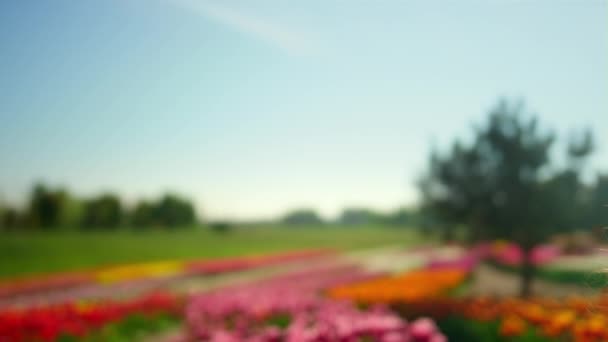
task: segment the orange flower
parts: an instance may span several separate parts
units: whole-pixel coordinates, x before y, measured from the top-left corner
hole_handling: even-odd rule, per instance
[[[511,315],[504,318],[501,323],[499,331],[502,336],[511,337],[518,336],[522,334],[526,329],[526,324],[524,320],[515,315]]]
[[[576,318],[575,312],[568,310],[562,310],[552,315],[546,323],[542,328],[544,334],[550,337],[554,337],[558,336],[562,334],[569,328],[573,325]]]
[[[329,296],[338,299],[348,299],[360,302],[373,303],[408,302],[416,301],[422,299],[437,297],[443,294],[448,290],[457,286],[465,279],[466,273],[459,269],[442,269],[438,270],[420,270],[407,272],[399,275],[379,278],[347,285],[340,286],[333,288],[328,291]]]

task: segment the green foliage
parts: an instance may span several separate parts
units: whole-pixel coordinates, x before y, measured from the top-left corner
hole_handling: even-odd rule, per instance
[[[425,210],[433,214],[448,228],[447,232],[451,233],[451,227],[462,225],[469,227],[471,240],[504,239],[517,242],[528,254],[531,249],[557,231],[577,228],[586,191],[579,177],[585,159],[592,150],[592,135],[588,132],[573,138],[568,146],[569,165],[561,171],[551,164],[550,150],[556,136],[551,132],[539,130],[537,118],[523,119],[521,106],[502,101],[492,110],[485,124],[476,128],[473,141],[468,145],[458,141],[454,143],[450,152],[444,155],[433,152],[429,161],[429,171],[420,184]],[[534,269],[526,257],[522,273],[522,294],[528,294]]]
[[[507,342],[498,334],[499,323],[495,321],[489,322],[478,322],[471,320],[465,319],[459,316],[451,316],[446,318],[438,320],[437,324],[440,330],[452,341],[483,342]]]
[[[535,329],[528,328],[525,333],[519,336],[511,337],[505,337],[500,335],[499,330],[500,323],[497,321],[484,322],[467,319],[460,316],[451,316],[437,321],[438,327],[448,338],[451,341],[484,342],[548,342],[552,340],[537,333]]]
[[[139,202],[128,216],[122,205],[119,197],[115,194],[108,193],[84,200],[71,196],[65,189],[52,189],[43,184],[38,184],[32,190],[27,206],[21,210],[4,205],[0,205],[0,230],[13,230],[19,228],[32,228],[36,230],[51,230],[81,227],[86,229],[95,228],[124,228],[127,221],[138,228],[153,227],[181,227],[194,225],[197,219],[195,209],[191,202],[181,197],[169,193],[156,201],[150,202],[145,201]]]
[[[361,225],[374,223],[380,221],[380,214],[378,214],[369,209],[361,208],[345,208],[341,214],[339,221],[341,224],[350,225]]]
[[[137,204],[132,214],[132,224],[137,228],[153,226],[166,227],[172,228],[193,225],[196,221],[196,217],[194,207],[190,202],[175,195],[166,195],[156,202],[152,202],[142,201]]]
[[[28,212],[28,218],[29,224],[33,227],[38,227],[46,229],[55,228],[61,224],[62,211],[64,210],[68,195],[64,190],[50,190],[42,184],[38,184],[34,188],[31,194]]]
[[[348,225],[363,225],[376,224],[398,226],[409,226],[418,224],[420,220],[419,213],[407,208],[400,208],[388,213],[382,213],[366,208],[345,208],[342,212],[337,221],[339,224]]]
[[[276,315],[269,317],[267,321],[267,325],[274,326],[283,329],[287,327],[288,327],[292,320],[290,315],[286,314],[276,314]]]
[[[105,194],[98,197],[86,201],[84,205],[84,213],[82,221],[82,225],[85,227],[108,228],[115,228],[119,226],[123,220],[123,210],[119,199],[116,195],[110,194]]]
[[[189,225],[193,224],[195,221],[195,212],[191,203],[174,195],[165,195],[156,208],[156,218],[160,224],[170,227],[175,227]]]
[[[125,319],[113,324],[111,324],[85,338],[84,341],[89,342],[126,342],[135,341],[149,335],[169,330],[178,326],[179,322],[179,318],[169,315],[162,315],[148,316],[137,314],[129,316]],[[67,342],[72,340],[64,340]]]
[[[289,225],[316,225],[323,224],[323,220],[320,217],[314,210],[310,209],[299,209],[291,212],[286,215],[281,221],[283,223]]]
[[[233,226],[230,222],[226,221],[217,221],[209,224],[209,228],[213,231],[217,233],[226,233],[230,231],[233,227]]]
[[[19,227],[21,223],[22,219],[19,214],[19,213],[16,209],[8,207],[0,208],[0,231],[5,230],[13,230]]]
[[[131,224],[136,227],[140,228],[141,227],[151,226],[151,225],[155,224],[155,204],[145,201],[139,201],[131,213]]]
[[[608,227],[608,174],[601,174],[597,176],[594,186],[591,191],[589,209],[590,207],[589,219],[588,223],[590,227],[599,228]]]

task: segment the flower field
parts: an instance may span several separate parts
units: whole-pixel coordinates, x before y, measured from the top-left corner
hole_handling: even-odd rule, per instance
[[[426,342],[459,341],[557,341],[591,342],[608,340],[608,297],[572,297],[562,300],[541,297],[525,300],[514,297],[480,296],[468,289],[475,280],[479,265],[485,260],[507,265],[518,265],[518,250],[512,245],[501,242],[468,248],[453,246],[421,248],[346,255],[326,250],[311,250],[233,258],[181,262],[171,261],[117,266],[83,272],[54,275],[47,278],[19,280],[4,284],[0,306],[0,342],[75,341],[146,341],[144,336],[157,335],[168,329],[175,332],[161,340],[176,342],[205,341],[224,342],[253,341],[279,342],[334,341]],[[181,292],[169,285],[185,280],[205,282],[211,279],[255,269],[263,270],[274,265],[283,265],[282,271],[258,279]],[[548,246],[538,249],[535,261],[540,268],[556,265],[565,257]]]
[[[152,320],[162,315],[178,316],[181,306],[181,301],[174,295],[166,293],[154,293],[125,301],[69,302],[61,304],[36,306],[27,308],[6,310],[0,312],[0,341],[4,342],[13,341],[17,342],[26,341],[55,341],[61,338],[86,338],[103,327],[122,320],[137,314]]]
[[[439,332],[433,322],[427,319],[417,320],[410,324],[385,308],[379,306],[363,311],[358,309],[351,302],[335,300],[321,296],[319,291],[333,284],[369,277],[364,273],[350,267],[345,268],[323,269],[294,274],[247,286],[226,289],[192,298],[186,309],[187,335],[183,340],[224,341],[352,341],[364,340],[404,342],[412,340],[422,342],[436,342],[445,341],[445,337]]]

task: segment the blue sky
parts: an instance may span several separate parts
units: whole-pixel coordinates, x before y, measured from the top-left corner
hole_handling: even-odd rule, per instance
[[[575,126],[592,126],[600,148],[593,159],[593,169],[608,169],[608,1],[517,0],[289,1],[106,0],[102,1],[4,1],[0,5],[0,196],[9,202],[22,202],[35,180],[68,187],[82,197],[105,191],[119,191],[127,201],[154,196],[169,190],[189,195],[207,218],[257,218],[278,215],[288,209],[302,206],[318,208],[324,215],[335,215],[343,206],[367,206],[385,210],[416,201],[415,179],[423,170],[431,143],[441,146],[466,133],[501,96],[525,99],[530,111],[539,114],[546,125],[565,135]]]

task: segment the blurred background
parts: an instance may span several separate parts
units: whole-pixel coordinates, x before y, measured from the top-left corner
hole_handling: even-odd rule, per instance
[[[538,277],[547,283],[551,297],[599,292],[600,285],[589,286],[588,276],[605,262],[601,249],[607,240],[603,227],[608,225],[608,4],[603,0],[570,0],[354,1],[127,0],[75,1],[6,1],[0,9],[0,305],[49,302],[56,293],[74,287],[65,274],[100,272],[135,265],[314,251],[348,254],[372,248],[378,251],[360,259],[381,259],[388,247],[411,248],[457,246],[459,258],[482,246],[515,251],[482,264],[517,283],[504,291],[495,284],[474,284],[471,294],[531,295]],[[178,267],[121,270],[127,280],[170,275],[174,287]],[[534,254],[569,257],[563,264],[583,264],[577,270],[547,270]]]

